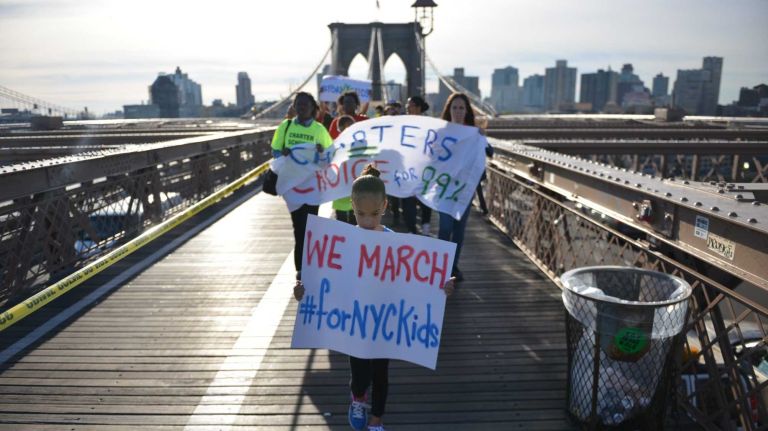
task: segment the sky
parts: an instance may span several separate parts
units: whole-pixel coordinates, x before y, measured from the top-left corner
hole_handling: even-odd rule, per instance
[[[329,23],[408,22],[413,20],[412,0],[378,0],[347,0],[218,1],[135,0],[0,0],[0,85],[59,105],[101,114],[121,109],[123,104],[135,104],[148,101],[148,87],[160,72],[172,73],[177,65],[202,87],[204,104],[210,104],[214,98],[234,103],[237,72],[246,71],[250,75],[256,100],[272,100],[288,94],[310,74],[330,45]],[[636,72],[649,88],[658,72],[670,77],[670,92],[678,69],[700,69],[703,56],[724,56],[720,100],[723,105],[738,99],[739,88],[768,82],[768,0],[526,0],[435,0],[435,29],[426,39],[427,52],[442,74],[451,75],[454,67],[464,67],[466,75],[479,76],[482,95],[489,96],[492,70],[510,65],[519,69],[520,80],[554,65],[557,59],[565,59],[580,74],[608,68],[619,71],[624,63],[632,63]],[[393,56],[385,67],[386,79],[404,80],[403,63]],[[366,78],[367,64],[360,58],[350,68],[351,77]],[[437,91],[437,80],[428,72],[427,92]]]

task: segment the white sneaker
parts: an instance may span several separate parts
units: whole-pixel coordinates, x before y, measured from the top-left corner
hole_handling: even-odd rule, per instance
[[[431,227],[430,223],[423,223],[421,229],[421,234],[427,236],[431,236],[431,231],[430,233]]]

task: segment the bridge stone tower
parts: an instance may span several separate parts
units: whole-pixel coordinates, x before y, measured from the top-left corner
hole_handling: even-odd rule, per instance
[[[358,53],[363,55],[369,63],[369,78],[373,82],[372,95],[374,100],[382,100],[382,91],[384,84],[382,78],[384,65],[391,55],[396,53],[406,66],[406,86],[408,95],[424,95],[425,75],[425,67],[424,40],[420,23],[415,22],[399,24],[386,24],[378,22],[366,24],[355,24],[333,23],[329,25],[332,35],[333,44],[332,48],[331,73],[337,75],[348,75],[349,66],[354,58]]]

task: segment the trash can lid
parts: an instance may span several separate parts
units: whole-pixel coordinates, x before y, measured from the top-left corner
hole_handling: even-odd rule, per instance
[[[599,301],[606,301],[621,304],[641,306],[645,305],[654,307],[675,304],[688,299],[691,294],[692,290],[689,284],[680,278],[656,271],[633,267],[619,266],[591,266],[570,270],[560,276],[561,282],[567,291],[576,295]],[[655,283],[659,283],[656,294],[663,299],[652,301],[639,301],[623,299],[604,291],[608,286],[599,286],[595,277],[608,275],[612,273],[619,273],[625,275],[632,275],[640,279],[651,280]]]

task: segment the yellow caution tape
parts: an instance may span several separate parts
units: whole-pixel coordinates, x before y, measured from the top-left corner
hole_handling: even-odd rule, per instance
[[[256,178],[268,169],[270,163],[266,162],[246,174],[240,178],[178,214],[156,226],[151,228],[137,237],[88,265],[73,273],[22,302],[0,314],[0,331],[4,330],[63,294],[97,274],[106,268],[179,225],[190,218]]]

